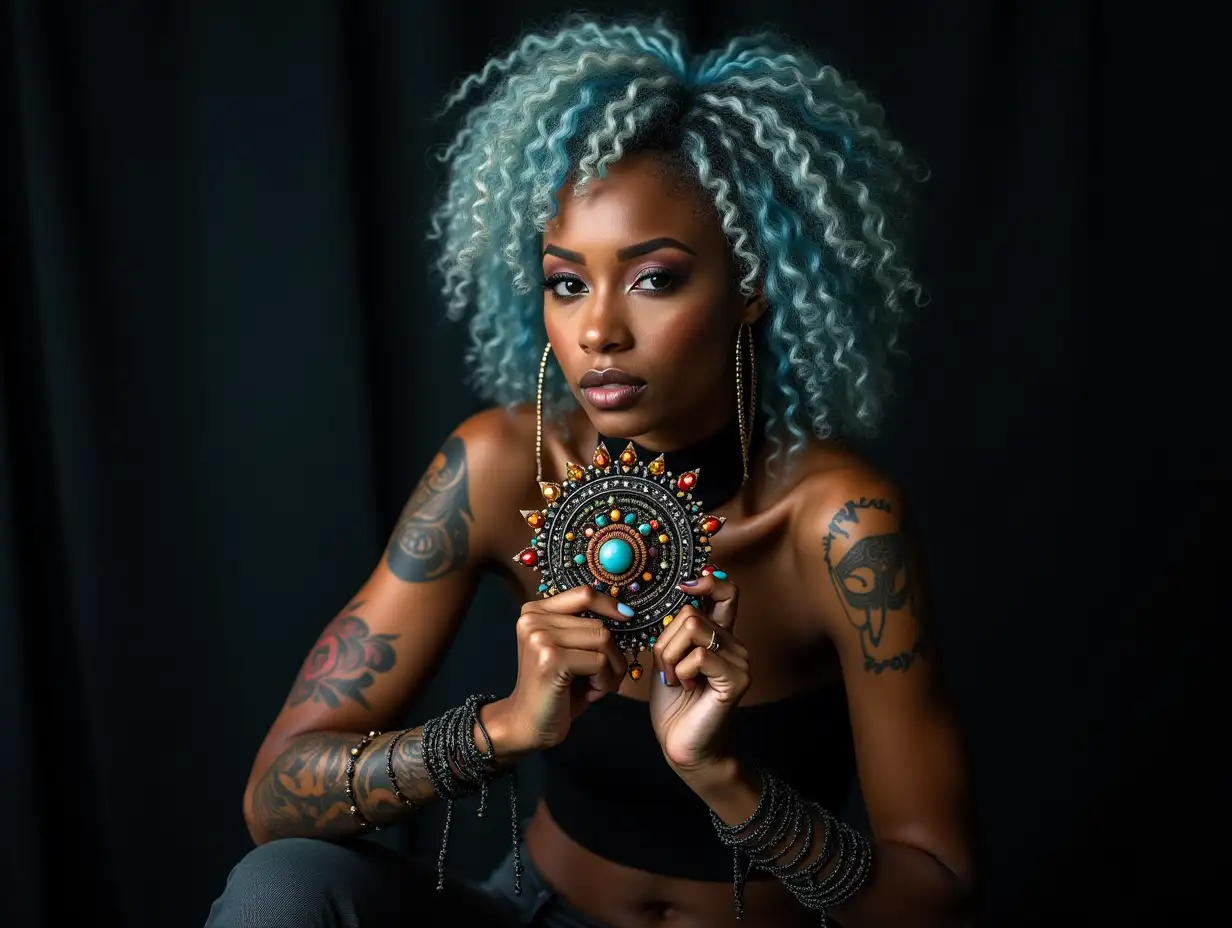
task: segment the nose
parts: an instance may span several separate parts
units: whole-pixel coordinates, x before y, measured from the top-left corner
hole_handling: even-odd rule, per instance
[[[633,336],[628,324],[625,308],[619,298],[596,295],[588,300],[579,334],[579,345],[587,354],[608,354],[626,350],[633,345]]]

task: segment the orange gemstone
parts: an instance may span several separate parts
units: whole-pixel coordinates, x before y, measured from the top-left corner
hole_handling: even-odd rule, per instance
[[[653,579],[653,575],[649,572],[644,572],[642,575],[642,580],[648,582]]]
[[[620,590],[619,586],[614,585],[610,587],[610,594],[614,597],[618,595]]]
[[[540,528],[544,523],[544,518],[541,512],[537,511],[532,511],[526,515],[526,521],[528,525],[534,528]]]
[[[635,662],[630,666],[629,671],[631,678],[636,681],[641,678],[643,671],[641,665]]]
[[[612,522],[616,522],[620,520],[622,514],[619,509],[612,509],[609,514],[610,518]]]
[[[566,532],[565,537],[566,541],[573,541],[576,535],[572,532]]]
[[[659,476],[663,474],[665,470],[665,463],[662,457],[662,455],[649,463],[648,469],[651,474],[655,476]]]
[[[620,460],[623,465],[634,465],[637,461],[637,456],[631,442],[620,455]]]
[[[544,481],[540,483],[541,492],[545,500],[552,502],[558,498],[561,492],[561,488],[557,484]]]
[[[657,537],[660,543],[665,543],[669,541],[669,536],[666,534],[661,534]]]
[[[596,468],[604,469],[608,467],[610,463],[610,458],[604,446],[601,443],[595,450],[592,460],[592,462]]]
[[[705,536],[700,536],[699,539],[699,543],[704,545],[707,544],[708,540],[709,539]]]
[[[579,466],[570,462],[571,463],[567,463],[567,478],[573,481],[578,481],[582,480],[585,474],[584,470]]]

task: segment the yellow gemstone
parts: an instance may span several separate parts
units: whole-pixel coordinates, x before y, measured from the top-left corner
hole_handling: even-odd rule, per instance
[[[661,533],[658,537],[659,543],[665,543],[669,541],[669,537],[666,533]]]
[[[567,465],[567,475],[570,480],[574,481],[578,481],[582,480],[585,474],[584,470],[579,466],[570,462]]]
[[[674,615],[668,614],[670,615],[665,616],[663,620],[663,626],[665,627],[669,625],[674,619]]]
[[[544,524],[544,518],[541,512],[537,511],[531,511],[526,517],[527,524],[533,528],[538,528]]]
[[[642,667],[638,664],[634,663],[630,668],[630,675],[633,680],[639,680],[642,675]]]
[[[648,469],[651,474],[655,476],[661,476],[665,471],[665,462],[661,456],[648,464]]]
[[[575,537],[574,532],[566,532],[565,537],[566,541],[573,541]]]
[[[558,498],[561,492],[561,488],[557,484],[544,481],[540,483],[542,495],[546,501],[553,502]]]
[[[621,517],[622,513],[619,509],[612,509],[609,514],[611,520],[614,522],[618,521]]]

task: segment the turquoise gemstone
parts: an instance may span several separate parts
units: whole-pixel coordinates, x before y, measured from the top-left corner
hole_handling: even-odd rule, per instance
[[[546,592],[549,588],[547,584],[540,584],[538,587],[538,592]]]
[[[614,538],[603,543],[600,547],[598,554],[599,564],[610,573],[616,575],[626,572],[633,565],[634,555],[631,546],[624,539]]]
[[[657,640],[657,636],[651,636],[647,641],[648,646],[653,647]]]
[[[695,608],[700,608],[701,604],[699,600],[693,599],[690,604]]]
[[[639,524],[638,529],[639,533],[643,535],[650,535],[651,529],[648,523],[644,523],[640,525]]]
[[[574,555],[574,560],[576,564],[581,565],[585,564],[586,560],[585,555],[581,554]]]
[[[601,527],[607,525],[609,521],[608,517],[605,515],[600,515],[595,518],[595,524]]]
[[[625,515],[623,520],[625,524],[634,524],[636,521],[636,513],[631,512]]]

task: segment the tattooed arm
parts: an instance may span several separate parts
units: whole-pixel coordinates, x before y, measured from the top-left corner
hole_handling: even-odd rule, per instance
[[[924,571],[906,527],[902,493],[882,479],[853,469],[818,484],[795,527],[802,576],[813,586],[819,617],[840,656],[851,718],[861,786],[875,842],[875,872],[867,887],[835,912],[836,920],[849,928],[871,925],[960,925],[971,894],[973,862],[967,827],[966,764],[956,721],[943,693],[936,653],[927,633]]]
[[[329,623],[309,653],[255,761],[243,802],[250,834],[257,843],[292,835],[341,840],[359,833],[345,791],[345,767],[351,750],[368,731],[394,728],[426,683],[452,640],[483,568],[501,542],[491,526],[517,509],[515,493],[533,479],[533,473],[522,474],[507,449],[530,446],[517,423],[502,410],[491,410],[471,418],[448,437],[416,486],[389,539],[383,558],[351,604]],[[356,803],[367,820],[383,825],[409,813],[394,796],[386,769],[386,751],[394,731],[376,738],[359,756],[353,781]],[[399,739],[392,758],[400,792],[417,805],[436,797],[423,765],[418,727]],[[510,760],[499,725],[481,712],[499,755]]]

